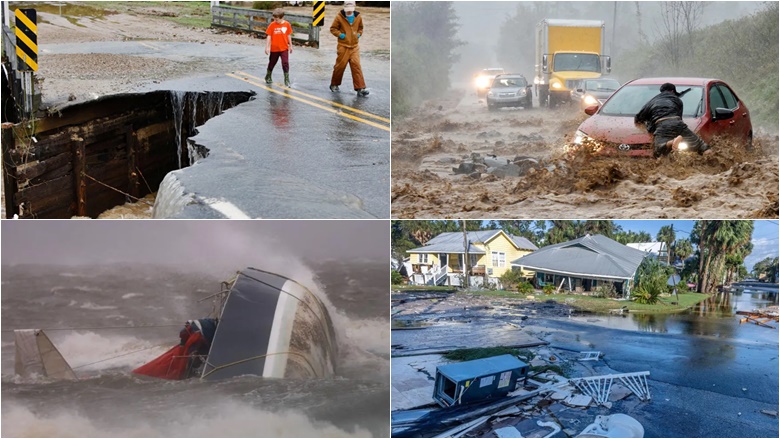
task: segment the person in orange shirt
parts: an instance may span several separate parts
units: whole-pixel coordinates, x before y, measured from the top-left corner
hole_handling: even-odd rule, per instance
[[[272,72],[280,57],[281,58],[284,75],[284,83],[286,87],[290,87],[288,54],[293,52],[292,39],[292,28],[291,24],[283,19],[284,15],[284,10],[280,8],[276,8],[273,12],[273,22],[267,27],[266,32],[267,35],[265,53],[270,56],[265,79],[266,83],[270,84],[273,82],[272,77]]]

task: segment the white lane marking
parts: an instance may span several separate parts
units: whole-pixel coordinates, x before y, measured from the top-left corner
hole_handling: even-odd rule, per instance
[[[250,219],[252,218],[236,206],[230,202],[221,200],[204,200],[206,203],[208,205],[227,217],[229,219]]]

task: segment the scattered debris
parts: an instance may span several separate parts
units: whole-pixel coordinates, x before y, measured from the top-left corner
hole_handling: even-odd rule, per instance
[[[778,417],[778,411],[774,410],[761,410],[760,412],[763,414],[765,414],[772,417]]]
[[[507,426],[509,427],[504,427],[494,430],[494,431],[498,438],[523,438],[522,434],[513,426]]]
[[[602,354],[600,351],[585,351],[580,353],[581,357],[577,359],[579,360],[577,361],[595,361],[599,360],[599,359]]]
[[[545,436],[543,437],[545,438],[549,438],[555,435],[562,430],[561,429],[560,427],[557,423],[553,422],[547,422],[537,421],[537,425],[541,427],[548,427],[553,429],[553,431]]]
[[[563,400],[563,403],[573,407],[586,407],[590,406],[590,405],[593,400],[592,396],[584,395],[570,395],[570,396]]]
[[[646,377],[650,375],[648,371],[634,373],[618,374],[590,377],[574,378],[569,381],[585,394],[591,396],[600,405],[605,405],[609,398],[612,386],[613,380],[617,378],[633,393],[642,400],[645,401],[650,399],[649,387],[647,383]]]
[[[630,416],[623,414],[616,414],[609,416],[597,416],[594,422],[586,427],[577,437],[598,437],[621,438],[640,438],[644,437],[644,428],[638,421]]]

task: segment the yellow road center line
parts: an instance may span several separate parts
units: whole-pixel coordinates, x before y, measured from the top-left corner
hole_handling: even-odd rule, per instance
[[[15,12],[15,17],[18,19],[29,28],[32,32],[37,34],[37,25],[30,20],[19,8]]]
[[[357,109],[325,99],[312,95],[306,93],[301,91],[290,88],[288,91],[300,94],[309,98],[312,99],[327,103],[330,105],[337,107],[359,114],[378,120],[388,123],[390,123],[390,119],[379,116]],[[264,80],[263,79],[241,71],[237,71],[236,73],[260,81]]]
[[[18,56],[24,60],[34,71],[38,71],[38,64],[24,52],[21,48],[17,47],[16,50],[17,56]]]
[[[386,126],[339,111],[304,99],[302,98],[285,93],[266,86],[265,84],[259,83],[239,76],[231,73],[226,73],[227,76],[240,80],[259,87],[269,91],[306,104],[362,123],[384,130],[389,132],[390,128]]]
[[[38,46],[29,39],[26,34],[24,34],[20,28],[16,28],[15,34],[17,38],[21,40],[26,46],[32,50],[37,54],[38,52]]]

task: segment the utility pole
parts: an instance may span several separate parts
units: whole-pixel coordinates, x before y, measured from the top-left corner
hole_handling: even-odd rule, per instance
[[[667,265],[670,265],[671,259],[671,247],[672,243],[668,243],[667,254]],[[671,227],[671,236],[675,236],[674,233],[674,231],[673,222],[670,227]]]
[[[609,55],[611,56],[615,56],[614,49],[614,45],[615,37],[617,26],[616,22],[618,2],[616,1],[614,2],[613,17],[611,36],[610,51]]]
[[[464,272],[464,288],[469,289],[469,254],[468,252],[469,248],[469,244],[467,236],[466,225],[465,218],[462,222],[462,228],[464,239],[464,262],[463,266]]]

